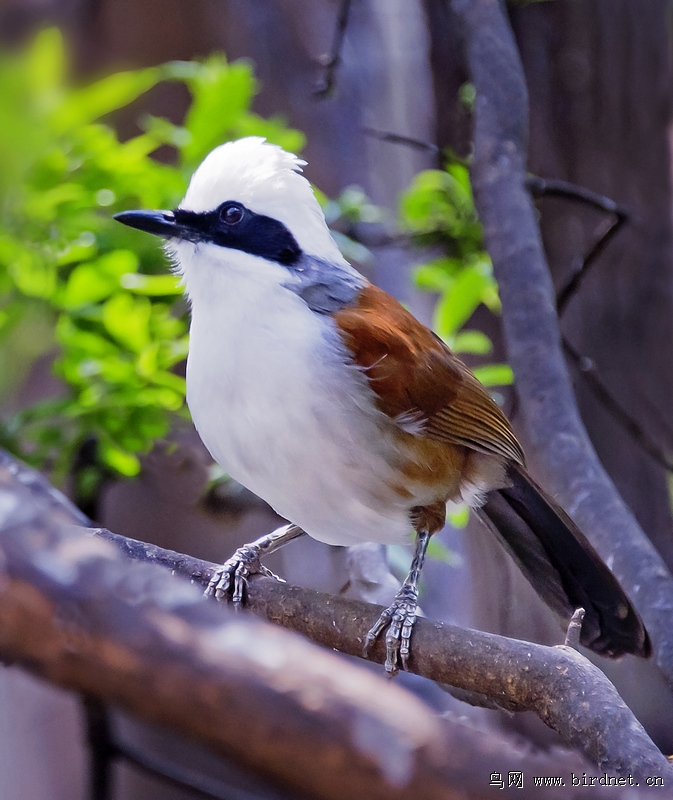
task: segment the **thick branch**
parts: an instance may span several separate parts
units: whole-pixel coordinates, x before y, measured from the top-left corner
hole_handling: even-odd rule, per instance
[[[231,744],[220,730],[196,730],[181,702],[171,698],[170,709],[162,709],[164,685],[159,679],[155,694],[143,699],[157,676],[168,670],[165,653],[153,649],[156,636],[188,647],[180,668],[187,670],[190,657],[197,672],[203,657],[200,627],[231,623],[226,606],[201,600],[201,593],[167,576],[166,568],[205,587],[214,564],[98,529],[94,538],[90,533],[65,534],[58,525],[84,522],[81,514],[39,475],[0,451],[0,503],[0,650],[56,682],[123,705],[135,713],[197,735],[231,757]],[[604,769],[642,777],[664,775],[673,783],[673,771],[603,674],[571,648],[550,648],[420,619],[414,630],[411,669],[419,675],[488,697],[510,710],[533,710],[563,738]],[[364,637],[382,609],[378,606],[289,586],[262,578],[249,582],[249,607],[264,618],[299,632],[325,646],[360,657]],[[284,666],[279,649],[285,640],[270,638],[256,628],[240,632],[241,670],[247,659],[266,658],[276,652]],[[288,668],[310,683],[315,676],[301,673],[302,660],[310,656],[307,650]],[[133,683],[125,672],[127,665],[139,658],[137,681]],[[11,590],[3,595],[2,575],[5,571],[14,580]],[[383,664],[384,645],[379,642],[370,656]],[[11,632],[1,618],[8,610],[16,615]],[[145,564],[131,566],[120,554]],[[96,660],[114,657],[115,663],[101,664]],[[341,671],[344,662],[336,662],[330,669]],[[276,776],[274,763],[263,768]],[[60,635],[68,652],[60,653]],[[232,756],[249,763],[237,750]],[[505,770],[516,769],[516,757]],[[99,550],[110,542],[117,548]],[[390,736],[383,727],[377,735]],[[402,705],[395,714],[404,717]],[[293,653],[293,639],[287,645]]]
[[[154,564],[132,563],[101,537],[62,522],[71,513],[66,504],[35,501],[40,482],[16,486],[17,473],[8,470],[0,466],[0,654],[57,684],[115,704],[142,718],[191,735],[276,785],[315,798],[361,797],[390,800],[414,797],[422,800],[499,797],[497,786],[490,786],[490,774],[521,770],[527,775],[562,775],[567,783],[544,793],[551,798],[592,797],[590,788],[571,787],[571,773],[587,772],[587,765],[571,753],[533,754],[514,747],[502,737],[441,718],[403,688],[293,634],[242,615],[232,615],[226,606],[205,600],[200,590]],[[337,626],[351,624],[353,613],[363,613],[362,631],[377,612],[364,604],[350,604],[262,580],[253,583],[254,603],[267,603],[269,615],[296,625],[305,613],[326,643],[341,636]],[[654,760],[640,768],[647,775],[666,774]],[[526,784],[520,797],[535,797],[538,790]],[[611,796],[637,797],[617,789]]]
[[[585,658],[568,647],[547,647],[419,618],[414,628],[410,671],[427,678],[494,699],[500,707],[513,711],[533,711],[566,741],[602,768],[625,774],[643,768],[642,776],[656,774],[662,769],[673,778],[673,771],[604,675]],[[364,638],[384,608],[380,606],[279,583],[271,579],[256,576],[249,584],[248,607],[259,616],[304,635],[323,646],[361,658]],[[205,586],[216,565],[98,529],[97,534],[114,543],[129,557],[160,564]],[[385,660],[385,644],[380,639],[370,653],[370,659],[382,664]],[[576,703],[579,696],[591,702]]]
[[[659,668],[673,686],[673,578],[615,489],[597,457],[579,417],[561,347],[552,286],[530,197],[526,190],[527,92],[514,39],[498,0],[453,0],[453,8],[463,24],[470,74],[476,89],[474,148],[472,176],[476,204],[499,285],[507,350],[531,441],[562,503],[595,545],[636,603],[652,638]]]

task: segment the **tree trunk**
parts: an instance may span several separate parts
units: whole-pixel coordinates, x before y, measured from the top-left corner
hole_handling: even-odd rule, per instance
[[[604,252],[569,305],[563,321],[563,332],[575,349],[592,359],[611,393],[654,439],[667,450],[673,450],[673,252],[671,232],[670,127],[671,78],[667,0],[636,4],[625,0],[572,0],[568,2],[535,4],[513,10],[512,19],[527,77],[531,104],[529,170],[542,177],[563,179],[602,193],[631,211],[631,219]],[[665,560],[673,567],[673,528],[666,472],[645,453],[591,392],[580,375],[575,383],[580,410],[595,448],[621,494]],[[540,203],[542,230],[549,263],[557,286],[564,284],[574,260],[589,250],[602,215],[570,200],[547,200]]]

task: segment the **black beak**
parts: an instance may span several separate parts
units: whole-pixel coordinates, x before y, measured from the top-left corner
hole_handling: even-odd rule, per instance
[[[130,227],[166,238],[187,238],[184,234],[186,233],[176,221],[174,213],[170,211],[132,210],[119,213],[114,215],[114,219]]]

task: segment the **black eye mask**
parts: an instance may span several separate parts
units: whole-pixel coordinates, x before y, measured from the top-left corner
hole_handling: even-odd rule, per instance
[[[293,236],[283,223],[272,218],[254,213],[241,204],[233,201],[227,201],[211,212],[198,213],[178,208],[173,211],[177,237],[195,242],[208,242],[220,246],[239,250],[288,266],[295,265],[302,253],[301,249]]]

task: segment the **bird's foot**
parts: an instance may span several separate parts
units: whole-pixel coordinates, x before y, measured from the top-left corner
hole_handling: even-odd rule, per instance
[[[375,625],[371,628],[366,637],[363,652],[364,657],[368,657],[369,651],[384,628],[388,627],[385,639],[386,647],[385,671],[391,678],[399,672],[398,661],[404,670],[408,670],[408,660],[410,652],[410,637],[415,620],[418,606],[418,588],[406,582],[398,592],[392,604],[380,616]]]
[[[264,535],[255,541],[240,548],[220,567],[215,570],[205,591],[205,596],[213,596],[218,600],[223,600],[230,591],[234,605],[237,610],[242,606],[244,599],[244,593],[250,574],[261,574],[281,582],[285,582],[261,563],[262,556],[269,555],[289,541],[304,535],[304,531],[291,523],[281,527],[270,533]]]
[[[212,596],[221,602],[231,591],[231,598],[235,608],[239,609],[243,606],[245,590],[250,574],[261,574],[275,579],[281,582],[285,581],[261,563],[260,559],[264,549],[254,542],[241,547],[221,566],[215,570],[204,593],[207,596]]]

